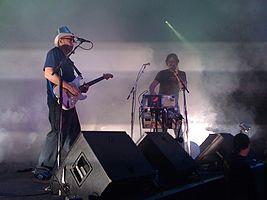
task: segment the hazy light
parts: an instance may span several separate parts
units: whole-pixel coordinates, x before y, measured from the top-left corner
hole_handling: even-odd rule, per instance
[[[183,36],[167,21],[164,22],[167,24],[167,25],[174,33],[182,42],[187,42]]]
[[[207,130],[207,126],[208,128],[210,125],[209,123],[205,122],[206,121],[201,122],[198,120],[198,116],[191,116],[189,117],[193,119],[189,121],[189,130],[190,128],[189,135],[189,139],[190,141],[194,141],[196,144],[200,145],[210,133],[212,133],[213,132]]]
[[[251,128],[251,126],[250,125],[243,122],[239,124],[240,130],[241,128],[240,132],[244,132],[247,133]]]

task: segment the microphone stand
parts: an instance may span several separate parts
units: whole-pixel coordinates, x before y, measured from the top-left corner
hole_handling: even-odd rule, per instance
[[[62,129],[62,114],[63,108],[62,110],[63,100],[62,96],[63,90],[63,72],[62,67],[63,69],[63,64],[66,60],[70,58],[71,55],[75,53],[75,50],[83,43],[81,42],[68,54],[67,54],[65,58],[61,60],[59,65],[54,69],[52,74],[53,76],[56,72],[58,74],[59,78],[59,117],[60,115],[58,124],[59,130],[58,134],[57,147],[57,168],[58,170],[60,166],[61,156],[61,150],[63,146],[62,141],[63,136]],[[63,180],[64,176],[64,172],[63,170],[62,179],[62,183],[66,182]],[[59,189],[59,194],[61,194],[61,192]]]
[[[182,79],[180,78],[179,74],[177,75],[176,76],[181,84],[182,85],[183,97],[184,109],[185,119],[186,129],[185,131],[187,139],[188,139],[188,134],[189,130],[188,119],[187,106],[186,99],[185,90],[188,94],[189,92],[189,91],[186,86]],[[189,145],[188,143],[188,149],[190,152],[189,147],[190,143]]]
[[[127,101],[130,97],[132,93],[131,115],[131,132],[130,134],[132,139],[133,139],[133,135],[134,123],[135,114],[136,102],[136,98],[137,84],[139,80],[140,79],[142,74],[143,74],[146,67],[146,66],[147,65],[143,64],[140,70],[137,75],[137,77],[128,96],[127,97]]]

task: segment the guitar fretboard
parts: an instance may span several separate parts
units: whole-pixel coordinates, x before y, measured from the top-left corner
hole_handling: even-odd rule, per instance
[[[84,87],[85,86],[91,86],[103,80],[105,78],[102,76],[89,82],[82,84],[84,85],[79,86],[79,88],[82,92]]]

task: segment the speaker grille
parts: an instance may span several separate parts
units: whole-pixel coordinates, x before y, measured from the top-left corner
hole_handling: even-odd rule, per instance
[[[72,166],[71,171],[74,177],[77,184],[77,185],[81,186],[86,179],[88,175],[92,172],[93,169],[92,166],[88,160],[86,156],[82,151],[81,153],[77,159]]]

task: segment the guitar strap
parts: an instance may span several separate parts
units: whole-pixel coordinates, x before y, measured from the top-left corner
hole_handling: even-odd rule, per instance
[[[78,76],[79,76],[83,79],[81,72],[79,71],[75,65],[73,65],[73,67]]]
[[[75,66],[73,61],[69,58],[68,59],[72,64],[72,66],[77,75],[81,77],[83,79],[81,72],[80,72],[76,66]]]

